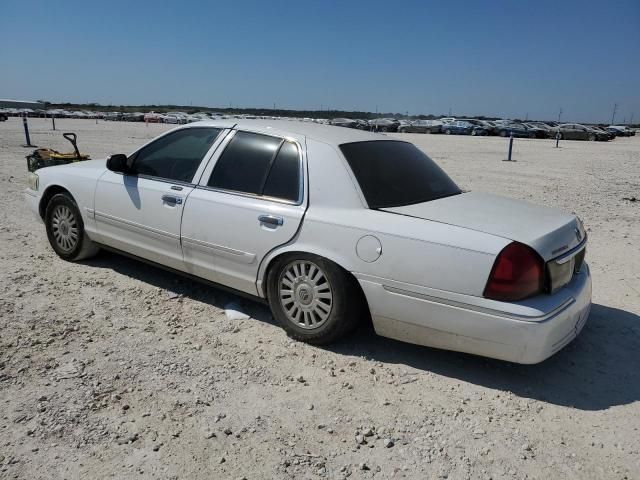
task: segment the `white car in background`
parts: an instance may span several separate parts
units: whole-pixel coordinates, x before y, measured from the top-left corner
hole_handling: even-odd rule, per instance
[[[588,318],[591,301],[591,279],[585,257],[586,234],[579,218],[556,210],[488,194],[462,191],[432,160],[411,143],[359,130],[291,121],[218,121],[192,124],[169,131],[131,154],[40,169],[32,176],[24,197],[38,218],[44,222],[51,246],[61,258],[74,261],[89,257],[103,246],[267,301],[275,317],[292,338],[318,344],[334,341],[352,330],[361,316],[370,317],[378,334],[414,343],[524,363],[538,363],[556,352],[577,336]]]

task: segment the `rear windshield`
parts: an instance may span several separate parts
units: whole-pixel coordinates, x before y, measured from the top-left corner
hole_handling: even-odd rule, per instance
[[[355,175],[370,208],[389,208],[425,202],[461,193],[459,188],[436,163],[410,142],[386,141],[371,141],[341,144],[340,148]]]

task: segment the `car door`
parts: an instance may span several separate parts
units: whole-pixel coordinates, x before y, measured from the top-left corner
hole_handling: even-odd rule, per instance
[[[187,200],[183,218],[181,238],[187,271],[193,274],[247,293],[257,294],[256,281],[258,269],[264,256],[277,246],[287,243],[296,235],[306,208],[304,181],[304,138],[285,138],[248,131],[233,131],[227,138],[204,172],[201,180]]]
[[[585,127],[581,125],[576,125],[577,138],[581,140],[588,140],[589,136],[589,133]]]
[[[576,140],[577,138],[577,131],[574,124],[570,124],[566,126],[566,132],[565,139],[572,140]]]
[[[129,157],[130,174],[124,174],[108,171],[100,177],[97,183],[94,202],[94,212],[99,242],[143,258],[180,270],[184,270],[184,263],[180,240],[180,226],[185,200],[194,188],[194,179],[203,168],[202,161],[215,146],[222,129],[210,127],[191,127],[172,131],[148,144]]]

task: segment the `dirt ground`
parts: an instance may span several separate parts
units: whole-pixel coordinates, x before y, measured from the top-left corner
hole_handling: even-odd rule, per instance
[[[524,366],[410,345],[377,337],[367,325],[342,342],[323,349],[291,341],[274,322],[267,307],[108,252],[80,264],[64,263],[49,248],[44,229],[23,204],[22,191],[26,185],[26,153],[21,121],[13,118],[0,125],[0,478],[306,479],[331,478],[640,479],[640,202],[628,199],[640,198],[640,136],[603,143],[563,141],[557,150],[552,140],[515,140],[513,163],[506,163],[506,139],[432,135],[401,135],[425,150],[465,189],[495,192],[578,213],[589,231],[588,260],[594,279],[593,311],[581,336],[558,354],[540,365]],[[48,120],[30,119],[32,144],[69,150],[61,132],[76,131],[81,149],[97,159],[111,153],[127,153],[170,126],[59,119],[54,133]],[[224,308],[232,303],[253,318],[229,320]]]

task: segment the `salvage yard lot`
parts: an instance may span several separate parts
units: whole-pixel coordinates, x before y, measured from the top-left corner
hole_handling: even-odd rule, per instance
[[[463,189],[493,192],[576,213],[583,219],[589,236],[587,256],[594,282],[592,315],[579,339],[543,364],[524,366],[405,344],[375,336],[366,324],[344,342],[321,349],[290,340],[274,322],[267,307],[108,252],[76,265],[59,260],[48,245],[45,232],[23,204],[22,191],[26,186],[26,153],[21,120],[14,118],[0,124],[0,359],[0,478],[417,478],[640,478],[640,200],[640,146],[640,137],[621,138],[606,143],[563,141],[556,150],[554,140],[514,140],[514,162],[506,163],[507,139],[415,134],[389,134],[413,142],[438,162]],[[54,133],[49,120],[29,119],[32,144],[69,151],[61,132],[77,132],[80,151],[98,159],[112,153],[128,153],[172,125],[59,119]],[[253,318],[228,319],[224,310],[230,303]]]

